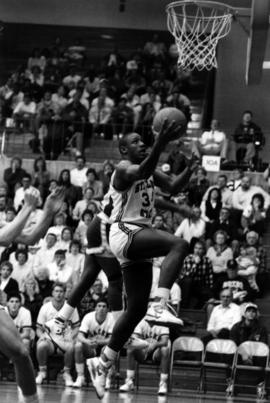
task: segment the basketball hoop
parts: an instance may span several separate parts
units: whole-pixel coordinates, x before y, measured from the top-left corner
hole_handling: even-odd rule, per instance
[[[178,51],[178,67],[191,70],[198,69],[199,71],[205,69],[210,71],[213,67],[217,69],[216,48],[219,40],[230,32],[232,20],[234,13],[233,8],[225,4],[212,1],[183,0],[170,3],[166,8],[168,29],[174,36]]]

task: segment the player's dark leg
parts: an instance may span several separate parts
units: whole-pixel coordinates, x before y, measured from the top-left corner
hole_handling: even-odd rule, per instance
[[[11,318],[8,316],[4,310],[0,310],[0,349],[7,357],[11,359],[14,364],[16,374],[17,382],[21,390],[24,397],[25,402],[31,402],[35,403],[39,401],[36,394],[36,388],[34,372],[33,365],[26,347],[25,347],[20,338],[20,336]]]
[[[154,257],[165,256],[161,268],[159,283],[159,287],[157,291],[157,297],[164,298],[166,301],[169,297],[169,291],[177,277],[181,269],[183,261],[188,252],[188,243],[182,239],[163,231],[148,228],[140,231],[135,234],[127,253],[127,257],[132,260],[136,260],[138,256],[142,259],[145,259]]]
[[[132,334],[136,326],[145,315],[147,310],[148,303],[152,282],[152,264],[148,262],[139,262],[138,262],[127,265],[123,270],[123,277],[127,301],[127,307],[115,324],[110,341],[101,354],[100,359],[96,358],[91,359],[89,363],[89,368],[92,380],[97,393],[98,397],[103,397],[107,370],[110,368],[118,353]]]

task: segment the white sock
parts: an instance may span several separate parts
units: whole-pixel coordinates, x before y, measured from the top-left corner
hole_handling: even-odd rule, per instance
[[[38,403],[39,401],[37,394],[33,394],[35,395],[27,396],[23,396],[24,402],[25,403]]]
[[[156,297],[160,298],[166,301],[168,301],[170,296],[170,290],[166,288],[159,287],[156,291],[155,296]]]
[[[70,305],[69,305],[66,301],[64,305],[57,314],[56,317],[56,319],[59,318],[63,320],[64,321],[69,320],[72,315],[75,309],[75,308]]]
[[[165,382],[167,382],[168,378],[168,374],[161,373],[160,376],[160,381]]]
[[[46,375],[47,371],[47,365],[43,365],[45,366],[39,366],[39,372],[45,373]]]
[[[129,380],[131,380],[129,379],[134,380],[135,376],[135,370],[129,370],[128,368],[127,373],[127,379]]]
[[[84,364],[82,363],[76,363],[75,365],[76,371],[78,376],[84,376]]]
[[[120,316],[121,316],[124,311],[122,310],[118,311],[113,311],[111,312],[113,317],[115,321],[116,322]]]

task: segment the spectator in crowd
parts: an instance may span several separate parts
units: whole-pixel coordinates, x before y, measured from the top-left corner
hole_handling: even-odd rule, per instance
[[[208,196],[206,200],[201,203],[202,218],[205,222],[209,223],[213,223],[214,221],[218,219],[222,206],[221,192],[220,192],[219,188],[215,187],[208,192]]]
[[[233,177],[228,181],[227,186],[232,192],[233,192],[238,189],[241,185],[241,182],[244,175],[244,172],[242,168],[235,168],[233,172]]]
[[[193,141],[192,146],[192,150],[199,159],[204,155],[212,155],[216,156],[216,155],[220,156],[222,160],[227,160],[228,141],[224,132],[219,130],[219,123],[217,119],[213,119],[211,122],[211,126],[209,131],[204,131],[201,136],[197,141]]]
[[[185,95],[181,93],[180,89],[178,87],[174,87],[172,91],[171,95],[168,96],[166,100],[167,105],[171,107],[174,107],[180,110],[185,114],[187,121],[191,120],[190,119],[191,112],[190,111],[190,102],[189,98]]]
[[[72,185],[78,187],[82,188],[84,183],[85,182],[87,178],[86,177],[88,169],[85,165],[85,158],[81,155],[75,158],[76,167],[70,170],[70,181]]]
[[[142,109],[142,107],[140,103],[140,99],[136,92],[136,87],[133,85],[131,85],[126,92],[127,93],[122,94],[122,96],[126,97],[127,100],[126,105],[132,109],[133,110],[134,120],[134,129],[135,131],[138,125]]]
[[[51,356],[56,353],[62,355],[63,351],[60,346],[55,346],[50,337],[45,330],[45,324],[54,317],[64,304],[65,298],[65,285],[56,283],[54,284],[52,294],[52,300],[44,304],[40,309],[37,320],[37,328],[36,333],[38,340],[37,342],[36,353],[39,369],[36,379],[36,384],[42,384],[47,376],[47,363]],[[69,325],[67,328],[65,336],[64,357],[64,373],[63,375],[65,386],[73,386],[73,381],[70,372],[72,366],[74,350],[74,345],[73,341],[77,334],[80,322],[77,310],[75,310],[71,317]]]
[[[152,224],[153,228],[159,229],[164,231],[171,232],[171,230],[169,226],[168,226],[164,217],[162,214],[156,214],[153,218],[153,222]]]
[[[114,106],[114,102],[107,94],[107,90],[104,86],[100,90],[98,97],[93,99],[90,109],[89,114],[89,121],[92,126],[92,133],[96,133],[100,134],[103,133],[105,139],[112,139],[112,135],[113,133],[111,123],[112,114]]]
[[[69,74],[63,78],[63,82],[64,86],[71,90],[72,89],[76,87],[78,83],[82,78],[77,72],[77,69],[75,65],[71,65],[70,68]]]
[[[182,302],[181,304],[182,308],[201,309],[204,305],[206,301],[208,301],[212,294],[213,280],[213,271],[212,264],[208,257],[205,254],[205,246],[203,242],[197,241],[194,245],[193,253],[189,254],[184,260],[182,269],[181,269],[178,281],[182,291]]]
[[[84,183],[83,184],[83,190],[84,190],[89,187],[93,189],[94,191],[93,199],[98,201],[102,200],[104,195],[103,192],[103,188],[102,183],[99,179],[96,170],[93,168],[88,168],[87,172],[86,173],[86,179]]]
[[[0,196],[0,228],[4,226],[6,223],[6,212],[7,204],[6,197],[4,196]]]
[[[92,357],[98,356],[100,353],[102,348],[108,343],[114,324],[114,319],[112,314],[108,312],[108,301],[99,298],[96,303],[94,312],[90,312],[85,315],[82,320],[75,346],[75,365],[77,374],[77,378],[73,385],[73,387],[81,388],[85,383],[84,368],[85,360]],[[111,378],[111,372],[109,372],[106,381],[106,389],[110,389]]]
[[[206,334],[202,338],[206,345],[209,341],[215,338],[219,338],[228,339],[230,335],[230,331],[234,324],[241,320],[241,314],[240,307],[236,304],[231,301],[233,297],[232,292],[228,287],[220,292],[220,299],[221,303],[219,305],[215,306],[212,312],[207,325],[207,330]]]
[[[263,295],[268,288],[269,280],[269,271],[267,263],[267,256],[265,247],[261,245],[259,239],[259,235],[254,231],[250,231],[246,233],[245,240],[246,240],[245,245],[247,249],[250,248],[252,253],[253,248],[256,248],[256,255],[259,261],[257,274],[256,275],[256,283],[258,284],[259,290],[259,295]]]
[[[248,176],[244,176],[241,181],[241,185],[238,189],[233,192],[232,201],[232,207],[242,213],[246,208],[250,206],[252,198],[254,194],[262,194],[264,198],[264,207],[267,211],[270,205],[270,197],[268,193],[259,186],[256,186],[251,184],[251,180]]]
[[[81,89],[77,88],[72,98],[72,100],[62,111],[61,116],[64,123],[64,137],[62,137],[63,141],[65,147],[69,145],[74,149],[75,154],[83,155],[84,149],[84,141],[88,137],[89,133],[88,118],[88,112],[86,108],[81,101],[82,93]],[[71,177],[71,181],[73,184],[73,177]]]
[[[160,42],[159,36],[156,32],[151,39],[153,40],[150,40],[145,43],[143,51],[146,58],[152,60],[150,61],[156,60],[161,61],[159,60],[164,60],[166,55],[166,48],[165,44],[161,41]]]
[[[80,245],[86,246],[87,244],[87,236],[86,238],[87,229],[91,222],[94,216],[91,210],[87,209],[83,212],[83,213],[80,221],[75,231],[74,235],[74,239],[76,239],[82,244]]]
[[[168,379],[170,355],[169,334],[169,330],[167,327],[159,326],[151,326],[143,319],[136,327],[134,331],[134,335],[148,342],[148,346],[143,349],[127,349],[127,372],[125,382],[120,388],[120,392],[129,392],[133,391],[135,387],[134,383],[136,362],[142,363],[147,360],[151,360],[153,363],[160,364],[160,380],[158,390],[158,395],[166,395],[168,391]]]
[[[30,339],[32,325],[31,314],[29,310],[22,306],[22,300],[20,294],[9,294],[7,298],[7,305],[5,309],[9,315],[12,319],[20,335],[20,336],[23,343],[27,348],[30,352],[31,337]]]
[[[19,293],[19,289],[18,282],[14,279],[12,277],[13,266],[12,265],[9,261],[4,261],[3,263],[2,261],[0,268],[1,268],[0,275],[0,289],[2,293],[3,291],[6,295]]]
[[[242,121],[235,130],[231,144],[231,160],[240,162],[243,161],[249,164],[253,164],[256,153],[256,148],[259,149],[264,145],[265,141],[264,136],[261,129],[258,125],[253,122],[253,115],[251,111],[247,110],[243,112]]]
[[[206,170],[202,167],[198,167],[195,177],[191,178],[186,187],[185,188],[186,193],[187,191],[188,197],[188,201],[191,206],[196,205],[196,206],[200,206],[203,197],[210,185],[210,183],[208,179],[207,178],[207,174]]]
[[[103,187],[103,194],[105,195],[107,192],[108,191],[111,178],[112,175],[114,171],[114,164],[112,160],[105,160],[103,164],[103,166],[101,172],[99,172],[99,177],[102,183]]]
[[[205,233],[205,222],[201,217],[201,209],[198,207],[193,207],[191,211],[191,214],[189,218],[185,218],[176,230],[174,235],[181,237],[190,243],[193,238],[197,239],[203,237]]]
[[[21,183],[22,180],[26,172],[22,167],[22,162],[21,158],[17,157],[13,157],[11,160],[10,167],[5,169],[4,172],[3,178],[6,183],[7,187],[7,198],[13,202],[13,200],[15,193],[15,186],[17,183]]]
[[[38,66],[43,72],[46,66],[46,60],[45,56],[41,54],[41,50],[38,48],[34,48],[31,55],[28,59],[27,63],[27,67],[28,71],[31,71],[34,66]]]
[[[250,285],[254,292],[258,292],[259,288],[256,282],[256,275],[258,270],[259,260],[257,256],[256,248],[251,246],[247,247],[243,245],[241,246],[240,247],[240,253],[238,257],[236,259],[238,266],[238,274],[248,279]]]
[[[12,278],[15,279],[18,283],[20,292],[22,289],[24,280],[27,275],[32,273],[32,267],[31,262],[29,265],[28,258],[28,253],[26,250],[22,250],[18,249],[15,254],[16,262],[15,261],[13,267]]]
[[[254,299],[254,293],[249,284],[246,278],[243,277],[238,274],[238,265],[236,260],[232,259],[227,262],[227,270],[215,283],[212,290],[213,294],[213,298],[208,301],[207,308],[208,318],[212,310],[215,305],[219,303],[219,299],[220,293],[223,289],[230,289],[232,293],[232,301],[237,304],[240,305]]]
[[[35,276],[38,268],[42,267],[46,264],[48,264],[52,262],[54,258],[54,256],[56,249],[57,238],[55,234],[51,233],[47,233],[45,240],[41,246],[41,247],[37,252],[34,259],[33,269]]]
[[[59,249],[55,251],[54,257],[54,261],[50,263],[47,265],[49,272],[49,279],[54,282],[62,283],[66,285],[72,278],[73,272],[73,268],[67,265],[66,260],[66,251],[64,250]]]
[[[41,156],[37,158],[36,158],[34,162],[32,178],[34,178],[32,182],[34,187],[36,187],[40,192],[40,194],[43,201],[48,196],[48,191],[50,179],[50,172],[47,170],[46,163],[45,159]]]
[[[250,231],[254,231],[262,236],[265,231],[266,223],[265,224],[266,216],[266,212],[264,208],[264,197],[261,193],[256,194],[256,192],[252,197],[250,206],[243,210],[241,220],[241,224],[243,228],[244,232]]]
[[[65,252],[69,251],[71,242],[72,242],[73,234],[71,228],[70,228],[66,226],[66,227],[63,228],[60,239],[57,244],[57,248],[67,251]]]
[[[57,111],[59,115],[60,115],[63,110],[67,105],[68,104],[68,100],[66,96],[66,91],[64,86],[62,85],[60,85],[55,93],[52,94],[52,100],[57,107]]]
[[[235,323],[233,327],[231,328],[230,337],[236,344],[238,346],[242,343],[246,341],[251,341],[262,342],[268,345],[268,333],[266,327],[260,324],[259,319],[259,313],[258,306],[251,302],[246,304],[244,316],[241,321]],[[251,365],[253,364],[253,357],[247,356],[242,356],[243,362],[244,364]]]
[[[26,173],[25,173],[22,178],[21,182],[22,186],[18,187],[19,188],[15,191],[14,202],[14,206],[17,211],[22,207],[24,201],[24,197],[25,191],[29,189],[33,189],[33,187],[31,184],[32,179],[30,174]],[[42,204],[42,201],[39,192],[39,206],[43,205]]]
[[[94,191],[95,190],[91,187],[85,187],[83,191],[83,199],[78,201],[75,206],[73,210],[73,218],[77,223],[81,218],[82,214],[87,208],[90,202],[93,201]]]
[[[18,103],[13,112],[13,117],[16,123],[16,126],[24,132],[28,130],[32,133],[33,133],[35,129],[35,124],[34,126],[36,110],[37,105],[35,101],[33,101],[31,96],[30,93],[26,92],[25,91],[24,96],[22,101]]]
[[[31,314],[32,321],[32,325],[35,329],[38,314],[43,302],[42,296],[39,291],[39,288],[38,283],[33,276],[31,272],[30,275],[27,275],[24,280],[23,283],[21,290],[22,294],[23,306],[29,310]]]
[[[124,134],[133,129],[134,125],[134,113],[131,107],[127,105],[127,99],[125,95],[122,95],[118,103],[113,109],[111,115],[111,120],[113,127],[113,133],[117,135],[122,134]]]
[[[214,245],[209,248],[206,255],[212,263],[214,275],[214,281],[217,281],[226,270],[227,268],[227,262],[233,258],[233,253],[231,248],[227,244],[227,233],[219,229],[214,235],[213,240],[214,238]]]
[[[206,192],[203,198],[204,201],[207,200],[209,193],[215,187],[216,187],[220,190],[221,194],[222,205],[225,207],[230,208],[228,209],[232,208],[232,192],[227,186],[227,176],[222,174],[223,175],[219,175],[217,179],[216,185],[212,186],[210,186],[208,190]]]
[[[60,242],[62,232],[65,227],[65,216],[63,213],[59,212],[54,216],[53,223],[54,225],[48,228],[47,234],[53,234],[56,236],[57,242]]]
[[[48,268],[44,266],[39,266],[35,271],[35,278],[38,284],[39,292],[43,301],[47,298],[51,296],[52,292],[53,285],[53,281],[49,280],[49,272]]]
[[[230,244],[234,252],[237,253],[239,246],[239,242],[240,234],[238,234],[238,229],[236,224],[232,218],[231,219],[231,214],[229,209],[223,206],[220,211],[218,219],[209,224],[207,228],[206,235],[206,240],[207,250],[213,243],[213,238],[215,233],[219,230],[226,231],[228,244]]]
[[[74,282],[77,282],[82,273],[84,266],[85,255],[81,252],[81,246],[80,242],[76,240],[71,240],[69,250],[66,255],[66,261],[67,265],[73,268],[73,272],[75,277]]]
[[[82,198],[82,185],[85,180],[87,168],[84,165],[84,157],[77,157],[76,162],[77,168],[72,169],[71,172],[67,169],[62,170],[60,173],[58,182],[59,186],[63,186],[65,189],[65,199],[73,209],[76,203],[76,202]],[[71,175],[72,175],[74,183],[77,185],[71,184]]]

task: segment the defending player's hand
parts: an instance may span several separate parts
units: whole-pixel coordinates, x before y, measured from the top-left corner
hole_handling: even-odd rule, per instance
[[[34,210],[37,206],[39,201],[39,194],[38,190],[34,188],[30,188],[25,191],[24,200],[24,204],[26,207],[30,207]]]
[[[65,195],[65,191],[64,187],[58,187],[54,190],[53,190],[51,194],[47,197],[44,207],[44,209],[50,213],[51,214],[55,214],[61,209],[64,199]]]
[[[161,130],[160,131],[157,135],[157,139],[156,141],[165,146],[167,144],[171,141],[175,140],[181,132],[182,130],[182,125],[176,124],[175,120],[169,123],[168,119],[164,119]]]

